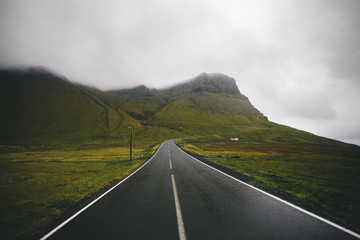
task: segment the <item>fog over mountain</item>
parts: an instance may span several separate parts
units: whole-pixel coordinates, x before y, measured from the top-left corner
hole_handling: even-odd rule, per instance
[[[183,137],[199,136],[217,141],[226,141],[235,136],[242,142],[263,142],[284,144],[317,145],[353,147],[349,144],[316,135],[272,122],[252,104],[246,96],[241,93],[234,79],[223,74],[203,73],[193,77],[188,81],[162,90],[150,89],[143,85],[134,88],[109,91],[103,91],[83,85],[72,83],[62,76],[43,68],[0,70],[0,108],[4,114],[0,121],[0,143],[5,145],[14,144],[26,145],[33,144],[59,144],[69,142],[92,142],[96,141],[117,142],[128,142],[129,132],[129,125],[133,128],[134,138],[143,142],[161,141]]]
[[[354,0],[270,0],[255,0],[251,1],[237,0],[200,0],[196,1],[184,0],[167,1],[163,0],[113,0],[101,1],[69,0],[57,1],[35,0],[3,0],[0,4],[0,67],[43,66],[65,75],[71,80],[106,90],[128,88],[143,84],[150,88],[167,88],[204,72],[214,72],[223,73],[234,78],[241,92],[247,96],[255,106],[271,120],[335,139],[360,144],[360,112],[356,110],[360,99],[360,1]]]

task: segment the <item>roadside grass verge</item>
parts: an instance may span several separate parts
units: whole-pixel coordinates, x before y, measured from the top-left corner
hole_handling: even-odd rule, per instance
[[[128,175],[145,161],[139,157],[129,162],[129,150],[127,146],[92,144],[88,145],[26,148],[1,146],[0,151],[0,213],[0,239],[34,239],[40,235],[67,209],[83,199],[89,197],[115,180],[121,179]],[[148,157],[156,151],[158,144],[151,147],[147,145],[134,145],[133,152],[134,156]]]
[[[288,194],[297,202],[325,217],[359,232],[360,227],[360,146],[345,147],[307,144],[301,145],[280,143],[256,142],[192,142],[178,141],[184,150],[200,155],[205,156],[207,160],[236,171],[248,176],[254,179],[251,184],[268,188]]]

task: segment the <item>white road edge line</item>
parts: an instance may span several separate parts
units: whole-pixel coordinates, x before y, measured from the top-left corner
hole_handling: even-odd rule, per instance
[[[158,152],[161,148],[165,142],[163,142],[158,149],[154,155],[145,163],[135,171],[131,174],[122,180],[110,189],[97,198],[80,210],[63,222],[48,233],[39,240],[45,240],[69,222],[80,214],[95,203],[102,198],[111,191],[124,182],[128,179],[145,166],[156,156]]]
[[[206,164],[192,156],[187,153],[180,148],[174,143],[172,143],[184,153],[200,163],[222,174],[251,188],[271,197],[296,209],[319,220],[328,224],[351,235],[359,239],[360,239],[360,234],[356,233],[337,224],[317,215],[297,206],[282,199],[264,191],[244,182],[221,171],[213,167]]]
[[[183,220],[180,206],[178,196],[175,182],[173,173],[171,176],[173,188],[175,202],[176,212],[178,227],[178,231],[180,240],[186,240],[186,236],[185,231],[184,224]]]

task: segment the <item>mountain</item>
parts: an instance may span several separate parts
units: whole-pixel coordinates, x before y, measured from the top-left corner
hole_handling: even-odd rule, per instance
[[[195,131],[201,134],[215,133],[225,128],[231,129],[240,125],[254,124],[260,119],[264,120],[268,119],[262,113],[252,106],[248,98],[241,94],[234,79],[222,74],[209,74],[203,73],[198,76],[182,84],[160,91],[159,94],[167,101],[167,105],[153,116],[153,123],[160,126],[164,126],[177,129],[181,127],[187,130]]]
[[[184,136],[196,136],[202,138],[217,140],[227,140],[231,137],[238,137],[240,141],[260,141],[302,143],[318,143],[332,145],[342,144],[337,141],[316,136],[312,134],[268,121],[266,117],[250,103],[249,99],[239,91],[234,79],[223,74],[211,74],[203,73],[178,85],[162,90],[150,89],[145,86],[114,91],[104,91],[73,83],[62,76],[43,68],[30,68],[26,69],[0,69],[0,107],[2,111],[2,116],[0,120],[0,143],[37,143],[45,144],[78,141],[128,141],[129,128],[132,124],[137,141],[157,141]]]

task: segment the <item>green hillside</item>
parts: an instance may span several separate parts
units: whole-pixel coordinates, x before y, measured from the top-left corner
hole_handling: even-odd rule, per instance
[[[68,141],[77,141],[85,139],[94,139],[114,136],[123,128],[132,124],[138,129],[143,128],[140,124],[122,111],[116,111],[108,106],[95,96],[89,93],[84,89],[71,83],[67,79],[40,68],[33,68],[24,70],[0,70],[0,97],[1,95],[0,107],[2,111],[2,115],[0,122],[1,142],[6,143],[25,143],[29,142],[48,143],[52,143]]]
[[[43,144],[60,143],[76,141],[103,141],[110,142],[127,141],[129,132],[128,127],[133,124],[136,139],[145,142],[158,142],[169,138],[188,137],[195,137],[200,141],[207,139],[222,141],[227,140],[231,137],[237,137],[241,141],[255,141],[297,143],[309,143],[333,145],[342,144],[337,141],[316,136],[312,134],[268,121],[266,117],[250,103],[249,99],[239,91],[234,79],[222,74],[209,74],[203,73],[185,82],[170,88],[161,90],[152,89],[142,86],[131,89],[112,91],[104,91],[77,84],[72,83],[63,77],[41,68],[0,70],[0,107],[3,113],[0,122],[0,129],[1,133],[0,142],[5,143],[36,143]]]

